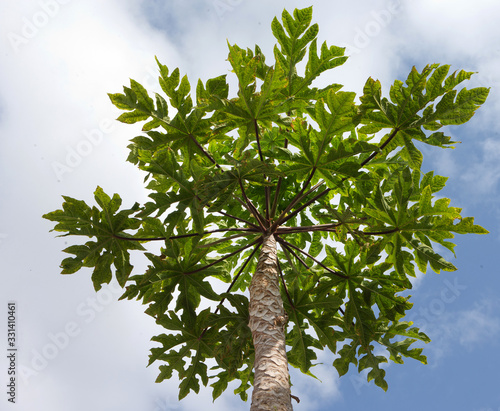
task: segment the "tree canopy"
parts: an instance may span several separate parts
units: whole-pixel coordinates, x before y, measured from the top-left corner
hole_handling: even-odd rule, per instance
[[[488,233],[439,194],[448,178],[421,170],[423,156],[418,146],[424,144],[446,149],[456,145],[442,128],[466,123],[489,94],[486,87],[467,89],[461,85],[474,74],[463,70],[451,72],[448,65],[433,64],[411,69],[405,81],[396,80],[385,94],[380,82],[369,77],[359,98],[336,83],[321,88],[314,85],[320,74],[346,63],[345,49],[318,43],[318,24],[312,24],[312,7],[275,17],[271,26],[276,42],[272,63],[268,63],[260,48],[246,49],[229,43],[228,60],[239,87],[230,93],[226,74],[197,83],[195,91],[182,73],[158,62],[160,92],[153,94],[133,79],[123,93],[109,94],[112,103],[123,112],[117,119],[124,123],[144,122],[141,135],[131,139],[129,161],[145,172],[145,187],[150,193],[148,203],[124,208],[119,194],[109,196],[99,186],[94,193],[96,205],[65,196],[62,209],[44,215],[63,236],[83,236],[91,239],[69,246],[64,251],[72,255],[62,261],[62,274],[70,274],[90,266],[95,291],[114,277],[125,290],[122,299],[139,299],[166,333],[151,338],[157,345],[151,349],[149,364],[160,362],[158,382],[171,378],[175,370],[180,380],[179,398],[200,390],[200,384],[212,386],[215,400],[233,380],[240,381],[235,391],[244,401],[253,382],[254,346],[249,325],[249,287],[264,238],[272,234],[277,242],[277,260],[283,305],[288,317],[279,324],[285,329],[288,364],[311,376],[318,350],[327,349],[338,355],[332,364],[342,377],[352,364],[360,371],[368,369],[368,380],[387,390],[383,364],[389,360],[401,364],[406,356],[426,363],[422,348],[411,347],[417,340],[428,342],[430,338],[403,318],[412,305],[408,292],[418,271],[453,271],[457,268],[438,253],[441,247],[454,253],[454,234]],[[134,272],[129,257],[133,250],[144,253],[150,263],[145,272]],[[144,247],[143,243],[158,242],[158,253]]]

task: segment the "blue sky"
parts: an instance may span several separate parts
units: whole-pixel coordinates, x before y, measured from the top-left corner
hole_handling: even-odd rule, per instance
[[[314,5],[314,21],[320,24],[319,40],[347,48],[350,59],[322,81],[345,84],[345,89],[360,92],[368,76],[380,79],[386,92],[395,78],[404,80],[413,65],[420,69],[429,63],[451,64],[453,70],[465,69],[478,72],[466,87],[487,86],[492,88],[487,102],[467,125],[446,130],[455,139],[463,142],[454,150],[432,150],[424,146],[424,168],[450,178],[443,194],[492,233],[487,236],[457,236],[457,258],[449,256],[458,269],[455,273],[420,275],[412,291],[414,308],[408,318],[424,329],[433,341],[425,346],[428,366],[408,359],[404,364],[387,366],[388,393],[383,392],[353,370],[340,379],[331,365],[333,354],[323,353],[315,370],[322,383],[292,371],[293,393],[302,399],[293,409],[305,411],[338,410],[432,410],[500,411],[500,392],[498,388],[500,311],[498,254],[500,250],[500,126],[497,114],[500,108],[500,5],[497,1],[433,0],[410,1],[400,0],[316,1],[208,0],[122,1],[29,0],[0,3],[0,261],[1,273],[0,302],[5,308],[1,316],[0,346],[6,346],[6,302],[15,300],[18,308],[18,404],[8,405],[6,393],[0,396],[0,409],[22,411],[105,410],[109,411],[228,410],[249,409],[229,390],[213,404],[208,388],[177,403],[177,379],[155,385],[157,366],[146,367],[151,337],[161,332],[136,301],[116,301],[120,293],[114,284],[95,294],[87,271],[64,277],[59,274],[65,239],[55,239],[50,224],[40,216],[61,206],[61,194],[90,201],[97,184],[109,193],[119,192],[127,206],[146,199],[141,174],[127,162],[127,141],[141,131],[114,121],[118,114],[105,93],[118,92],[132,77],[151,90],[157,90],[155,55],[167,66],[188,74],[192,83],[228,72],[226,39],[243,47],[260,46],[270,61],[274,43],[269,24],[284,9]],[[0,356],[0,383],[7,384],[7,355]],[[135,261],[138,271],[145,263],[139,256]]]

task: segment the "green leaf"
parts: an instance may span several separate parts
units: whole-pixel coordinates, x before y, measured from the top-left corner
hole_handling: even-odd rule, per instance
[[[422,243],[415,239],[409,239],[408,242],[413,248],[416,252],[416,256],[424,262],[428,262],[433,270],[439,274],[440,270],[449,271],[456,271],[457,269],[454,265],[447,261],[433,250],[432,247]],[[421,270],[424,272],[426,270]]]
[[[306,333],[298,327],[294,327],[288,335],[287,344],[291,346],[291,350],[287,352],[287,356],[289,364],[299,369],[304,373],[311,375],[310,370],[313,361],[317,359],[315,352],[310,347],[317,346],[313,337]]]
[[[113,264],[116,271],[115,275],[120,285],[124,286],[132,270],[129,253],[130,250],[145,250],[140,243],[118,238],[117,236],[128,238],[124,230],[137,229],[141,223],[138,219],[128,217],[137,210],[136,204],[132,209],[119,211],[121,204],[121,198],[116,194],[111,198],[98,186],[94,194],[97,203],[101,208],[101,212],[95,207],[91,208],[81,201],[66,197],[63,209],[42,216],[49,220],[58,222],[54,230],[66,232],[70,235],[82,235],[96,238],[96,241],[90,241],[83,245],[68,246],[64,251],[75,255],[77,257],[64,259],[61,266],[63,275],[73,273],[84,267],[95,267],[92,276],[92,280],[96,291],[100,289],[102,284],[110,282],[112,277],[111,264]]]
[[[348,371],[350,364],[352,363],[357,366],[356,351],[356,344],[353,340],[348,346],[347,344],[338,352],[339,356],[334,360],[333,365],[337,370],[340,376],[345,375]]]
[[[130,82],[132,91],[134,92],[137,97],[139,105],[143,110],[143,111],[148,112],[153,111],[154,106],[153,100],[149,96],[146,89],[140,84],[131,78]]]
[[[489,231],[478,225],[474,224],[474,217],[465,217],[456,224],[439,225],[438,228],[440,229],[452,231],[459,234],[488,234]]]
[[[429,118],[433,120],[439,120],[442,125],[460,125],[470,120],[478,107],[485,102],[490,90],[483,87],[471,89],[472,90],[463,89],[458,93],[454,90],[447,92],[436,106],[436,112]]]
[[[387,359],[383,356],[374,356],[370,350],[365,356],[360,359],[358,368],[360,372],[361,371],[367,368],[372,368],[368,373],[367,378],[368,381],[374,380],[375,384],[387,392],[388,385],[385,379],[385,370],[379,367],[381,363],[386,363]]]
[[[119,121],[128,124],[132,124],[141,121],[147,120],[150,116],[149,114],[145,113],[140,110],[134,110],[134,111],[121,114],[117,119]]]

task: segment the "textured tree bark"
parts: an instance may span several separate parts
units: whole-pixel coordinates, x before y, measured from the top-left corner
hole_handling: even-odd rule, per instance
[[[261,250],[256,270],[253,276],[250,287],[249,326],[252,332],[255,351],[254,376],[254,387],[252,395],[251,411],[289,411],[293,409],[291,403],[288,367],[285,344],[284,315],[283,303],[280,292],[276,250],[276,240],[272,234],[265,237]]]

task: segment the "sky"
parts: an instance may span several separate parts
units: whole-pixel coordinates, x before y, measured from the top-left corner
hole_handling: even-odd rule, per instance
[[[500,242],[500,90],[500,4],[495,0],[422,0],[292,1],[234,0],[107,0],[26,0],[18,2],[4,0],[0,4],[0,304],[0,410],[32,411],[101,411],[244,410],[250,407],[232,393],[233,385],[214,403],[207,387],[178,403],[176,378],[156,385],[157,365],[146,367],[152,336],[162,332],[137,301],[117,301],[120,291],[114,282],[95,294],[88,270],[62,277],[59,267],[66,241],[49,230],[54,226],[40,216],[61,207],[62,194],[91,202],[97,184],[110,194],[120,193],[125,207],[146,200],[142,173],[126,161],[128,140],[141,133],[138,127],[123,125],[113,120],[120,114],[107,98],[107,92],[118,93],[133,77],[151,91],[158,91],[155,56],[171,69],[178,67],[194,83],[229,72],[226,42],[252,48],[257,43],[271,62],[274,42],[269,24],[285,8],[314,6],[313,21],[320,25],[319,40],[345,48],[350,60],[323,78],[325,84],[336,82],[359,94],[368,76],[381,80],[385,93],[395,79],[404,80],[414,64],[420,70],[429,63],[451,64],[453,70],[477,71],[466,87],[492,87],[488,100],[467,125],[446,129],[447,134],[462,142],[454,151],[422,147],[425,169],[450,178],[442,195],[491,232],[486,236],[457,236],[457,258],[445,253],[458,268],[455,273],[419,275],[412,292],[414,307],[408,317],[433,339],[425,348],[427,366],[408,358],[403,365],[387,365],[388,392],[384,392],[352,369],[340,379],[332,365],[333,353],[319,353],[320,364],[314,370],[321,382],[292,370],[293,393],[302,400],[293,408],[300,411],[431,410],[500,411],[498,380],[500,337],[500,287],[498,257]],[[17,381],[16,404],[8,403],[7,319],[9,301],[16,304]],[[145,266],[139,256],[135,261],[138,272]]]

